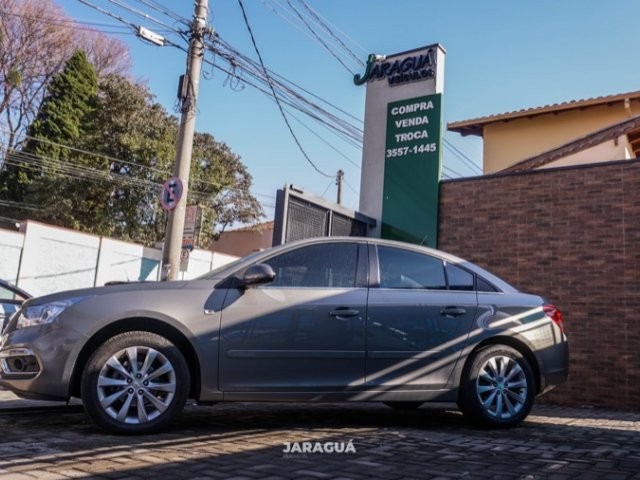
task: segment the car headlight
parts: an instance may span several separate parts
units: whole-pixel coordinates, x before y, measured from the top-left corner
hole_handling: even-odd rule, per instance
[[[67,308],[87,298],[88,297],[75,297],[69,299],[51,302],[46,304],[24,307],[19,311],[16,325],[16,329],[39,325],[47,324],[52,322]]]

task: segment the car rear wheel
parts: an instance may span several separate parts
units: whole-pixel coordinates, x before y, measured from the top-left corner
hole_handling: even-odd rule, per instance
[[[461,386],[461,399],[460,406],[465,414],[474,420],[486,425],[494,427],[510,427],[521,423],[529,413],[533,405],[536,387],[532,370],[526,359],[516,350],[510,347],[502,345],[494,345],[477,352],[471,360]]]
[[[110,432],[120,434],[141,434],[157,431],[171,421],[182,411],[188,395],[190,379],[189,370],[184,357],[177,347],[164,337],[149,332],[135,331],[120,334],[108,340],[92,355],[83,372],[81,383],[82,400],[89,416],[101,427]]]

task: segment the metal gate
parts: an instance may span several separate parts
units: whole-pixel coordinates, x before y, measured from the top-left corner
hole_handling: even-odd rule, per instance
[[[289,185],[277,192],[274,226],[273,246],[296,240],[315,237],[330,236],[367,236],[369,229],[376,225],[376,220],[358,212],[344,208],[340,205],[306,193],[300,189]]]

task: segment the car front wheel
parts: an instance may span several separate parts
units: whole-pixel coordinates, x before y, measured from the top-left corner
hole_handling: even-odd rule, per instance
[[[494,345],[481,350],[471,359],[470,364],[461,386],[461,400],[460,405],[464,413],[472,419],[491,427],[512,427],[522,422],[529,413],[533,405],[536,387],[532,370],[529,364],[520,352],[510,347],[501,345]]]
[[[148,332],[134,331],[116,335],[101,345],[91,357],[84,370],[81,382],[81,390],[83,403],[88,414],[99,426],[110,432],[120,434],[143,434],[157,431],[171,421],[182,411],[188,395],[190,379],[188,366],[180,350],[167,339],[159,335]]]

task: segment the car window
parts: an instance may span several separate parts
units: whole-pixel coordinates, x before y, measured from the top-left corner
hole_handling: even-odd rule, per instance
[[[27,299],[23,297],[23,296],[16,292],[12,289],[8,288],[3,285],[0,285],[0,300],[14,300],[23,301]]]
[[[417,289],[446,289],[446,282],[443,261],[435,257],[419,253],[387,246],[378,246],[378,253],[380,280],[380,288]]]
[[[272,267],[276,274],[274,281],[270,283],[267,287],[315,287],[352,288],[356,286],[356,273],[358,261],[358,243],[327,243],[302,247],[276,256],[264,262]]]
[[[446,266],[446,271],[448,283],[448,289],[455,290],[474,291],[474,275],[466,270],[453,264],[447,263]]]

